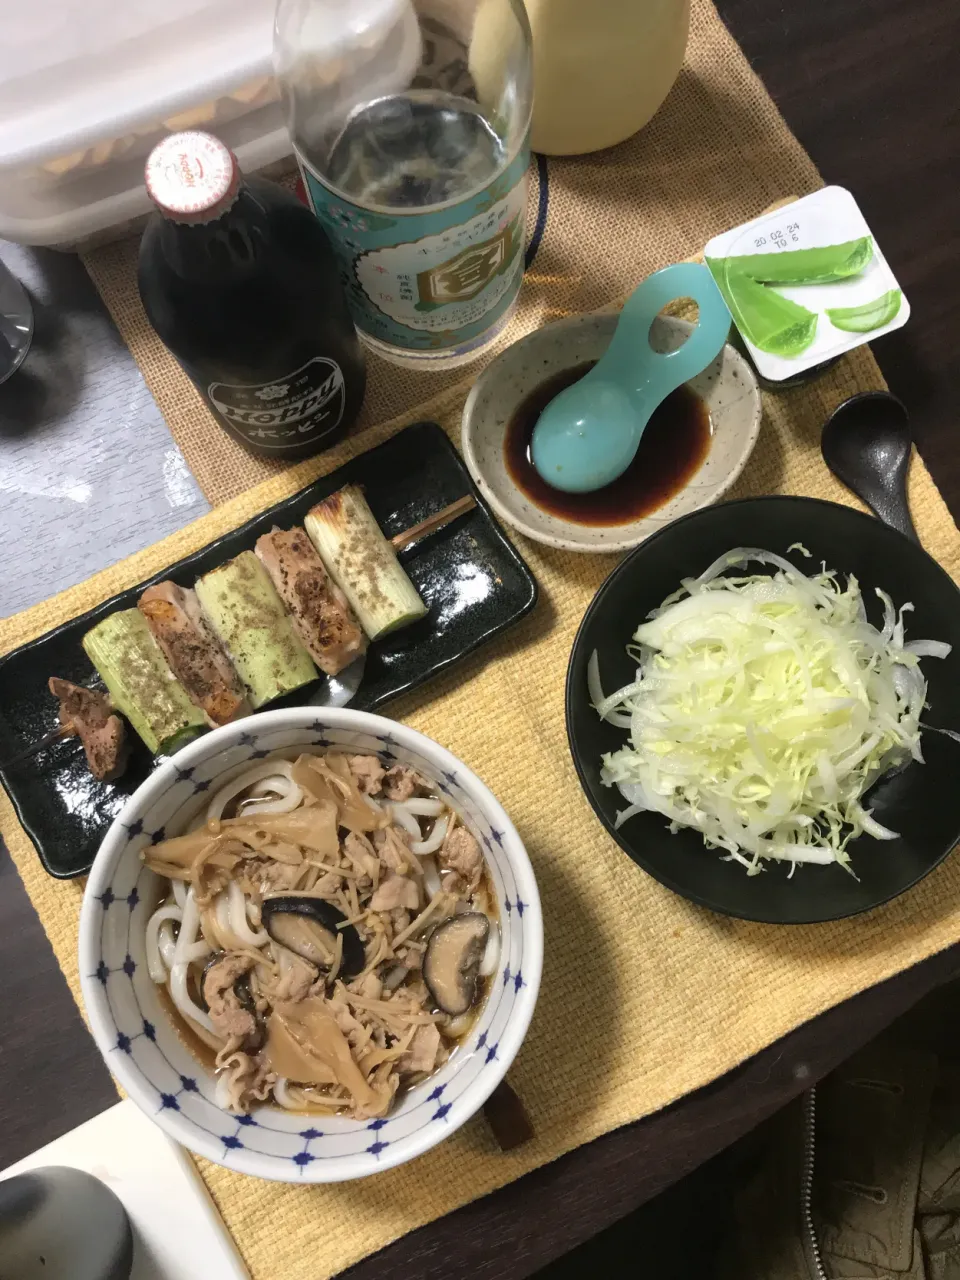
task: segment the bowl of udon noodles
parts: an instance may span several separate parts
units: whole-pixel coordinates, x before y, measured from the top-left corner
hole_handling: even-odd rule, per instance
[[[296,708],[265,713],[216,730],[161,764],[122,809],[98,852],[85,892],[80,921],[80,972],[85,1006],[98,1047],[124,1091],[171,1136],[196,1153],[240,1172],[280,1181],[329,1182],[366,1176],[416,1157],[441,1141],[479,1110],[503,1077],[522,1042],[535,1006],[542,961],[542,922],[536,881],[522,842],[500,804],[475,774],[440,745],[397,722],[347,709]]]

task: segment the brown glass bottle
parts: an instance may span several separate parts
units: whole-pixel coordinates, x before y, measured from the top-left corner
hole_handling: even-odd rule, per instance
[[[138,274],[140,292],[147,317],[227,431],[249,450],[266,457],[290,461],[324,450],[344,435],[360,411],[365,385],[365,359],[346,305],[333,252],[317,219],[290,193],[265,179],[241,177],[234,155],[217,139],[204,133],[184,133],[165,138],[151,153],[146,166],[147,189],[159,211],[149,220],[141,241]]]

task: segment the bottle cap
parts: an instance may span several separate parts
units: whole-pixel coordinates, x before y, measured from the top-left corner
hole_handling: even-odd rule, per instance
[[[179,223],[203,223],[220,216],[234,202],[241,177],[233,152],[217,138],[204,132],[192,131],[172,134],[159,143],[148,156],[145,169],[145,182],[148,195],[163,213]]]

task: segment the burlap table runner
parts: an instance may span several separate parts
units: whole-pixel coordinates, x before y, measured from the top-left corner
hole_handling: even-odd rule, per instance
[[[814,166],[790,132],[709,0],[693,0],[690,38],[685,66],[666,104],[647,128],[619,147],[589,156],[547,162],[546,230],[523,287],[517,312],[497,348],[562,315],[596,309],[623,297],[650,271],[699,252],[712,236],[754,215],[784,195],[803,195],[822,184]],[[145,318],[136,287],[137,239],[103,246],[86,255],[85,262],[203,492],[214,506],[283,468],[282,464],[253,458],[215,423],[193,386],[171,358]],[[368,388],[358,430],[411,410],[464,376],[464,371],[427,374],[399,369],[370,358]],[[533,165],[528,227],[532,235],[540,205],[540,175]]]
[[[716,917],[667,892],[626,859],[596,821],[579,788],[566,748],[561,684],[576,624],[615,558],[557,552],[517,538],[542,587],[541,605],[520,627],[417,695],[392,705],[389,712],[445,744],[487,780],[510,812],[530,852],[543,897],[547,952],[538,1010],[511,1077],[532,1115],[537,1137],[511,1155],[500,1154],[479,1118],[415,1163],[357,1183],[315,1188],[264,1183],[200,1161],[204,1177],[256,1280],[322,1280],[405,1233],[613,1128],[642,1117],[710,1081],[821,1011],[960,939],[960,860],[953,856],[922,884],[889,906],[855,920],[786,930]],[[809,190],[818,177],[707,1],[697,0],[688,63],[675,92],[647,134],[617,151],[552,167],[549,227],[514,332],[570,310],[609,303],[651,268],[696,251],[713,231],[736,222],[787,193]],[[435,418],[457,443],[465,385],[452,386],[410,413],[425,384],[374,376],[369,414],[400,404],[400,416],[350,439],[333,452],[247,487],[263,470],[218,433],[144,326],[129,278],[130,250],[113,248],[94,254],[90,264],[188,459],[213,500],[230,500],[175,535],[55,598],[0,624],[0,651],[7,651],[178,559],[419,417]],[[810,388],[766,397],[761,440],[733,496],[780,492],[849,500],[819,460],[819,427],[832,406],[856,390],[883,386],[872,356],[864,348]],[[76,951],[80,885],[48,879],[3,796],[0,826],[72,990],[79,999]],[[960,537],[925,467],[915,458],[910,477],[911,506],[922,541],[956,579],[960,574]]]

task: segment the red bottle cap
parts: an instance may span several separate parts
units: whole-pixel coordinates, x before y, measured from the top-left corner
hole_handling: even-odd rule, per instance
[[[159,143],[148,156],[145,169],[145,182],[148,195],[163,213],[179,223],[202,223],[218,217],[233,203],[239,186],[240,174],[236,159],[227,146],[214,136],[203,132],[191,131],[171,135]]]

